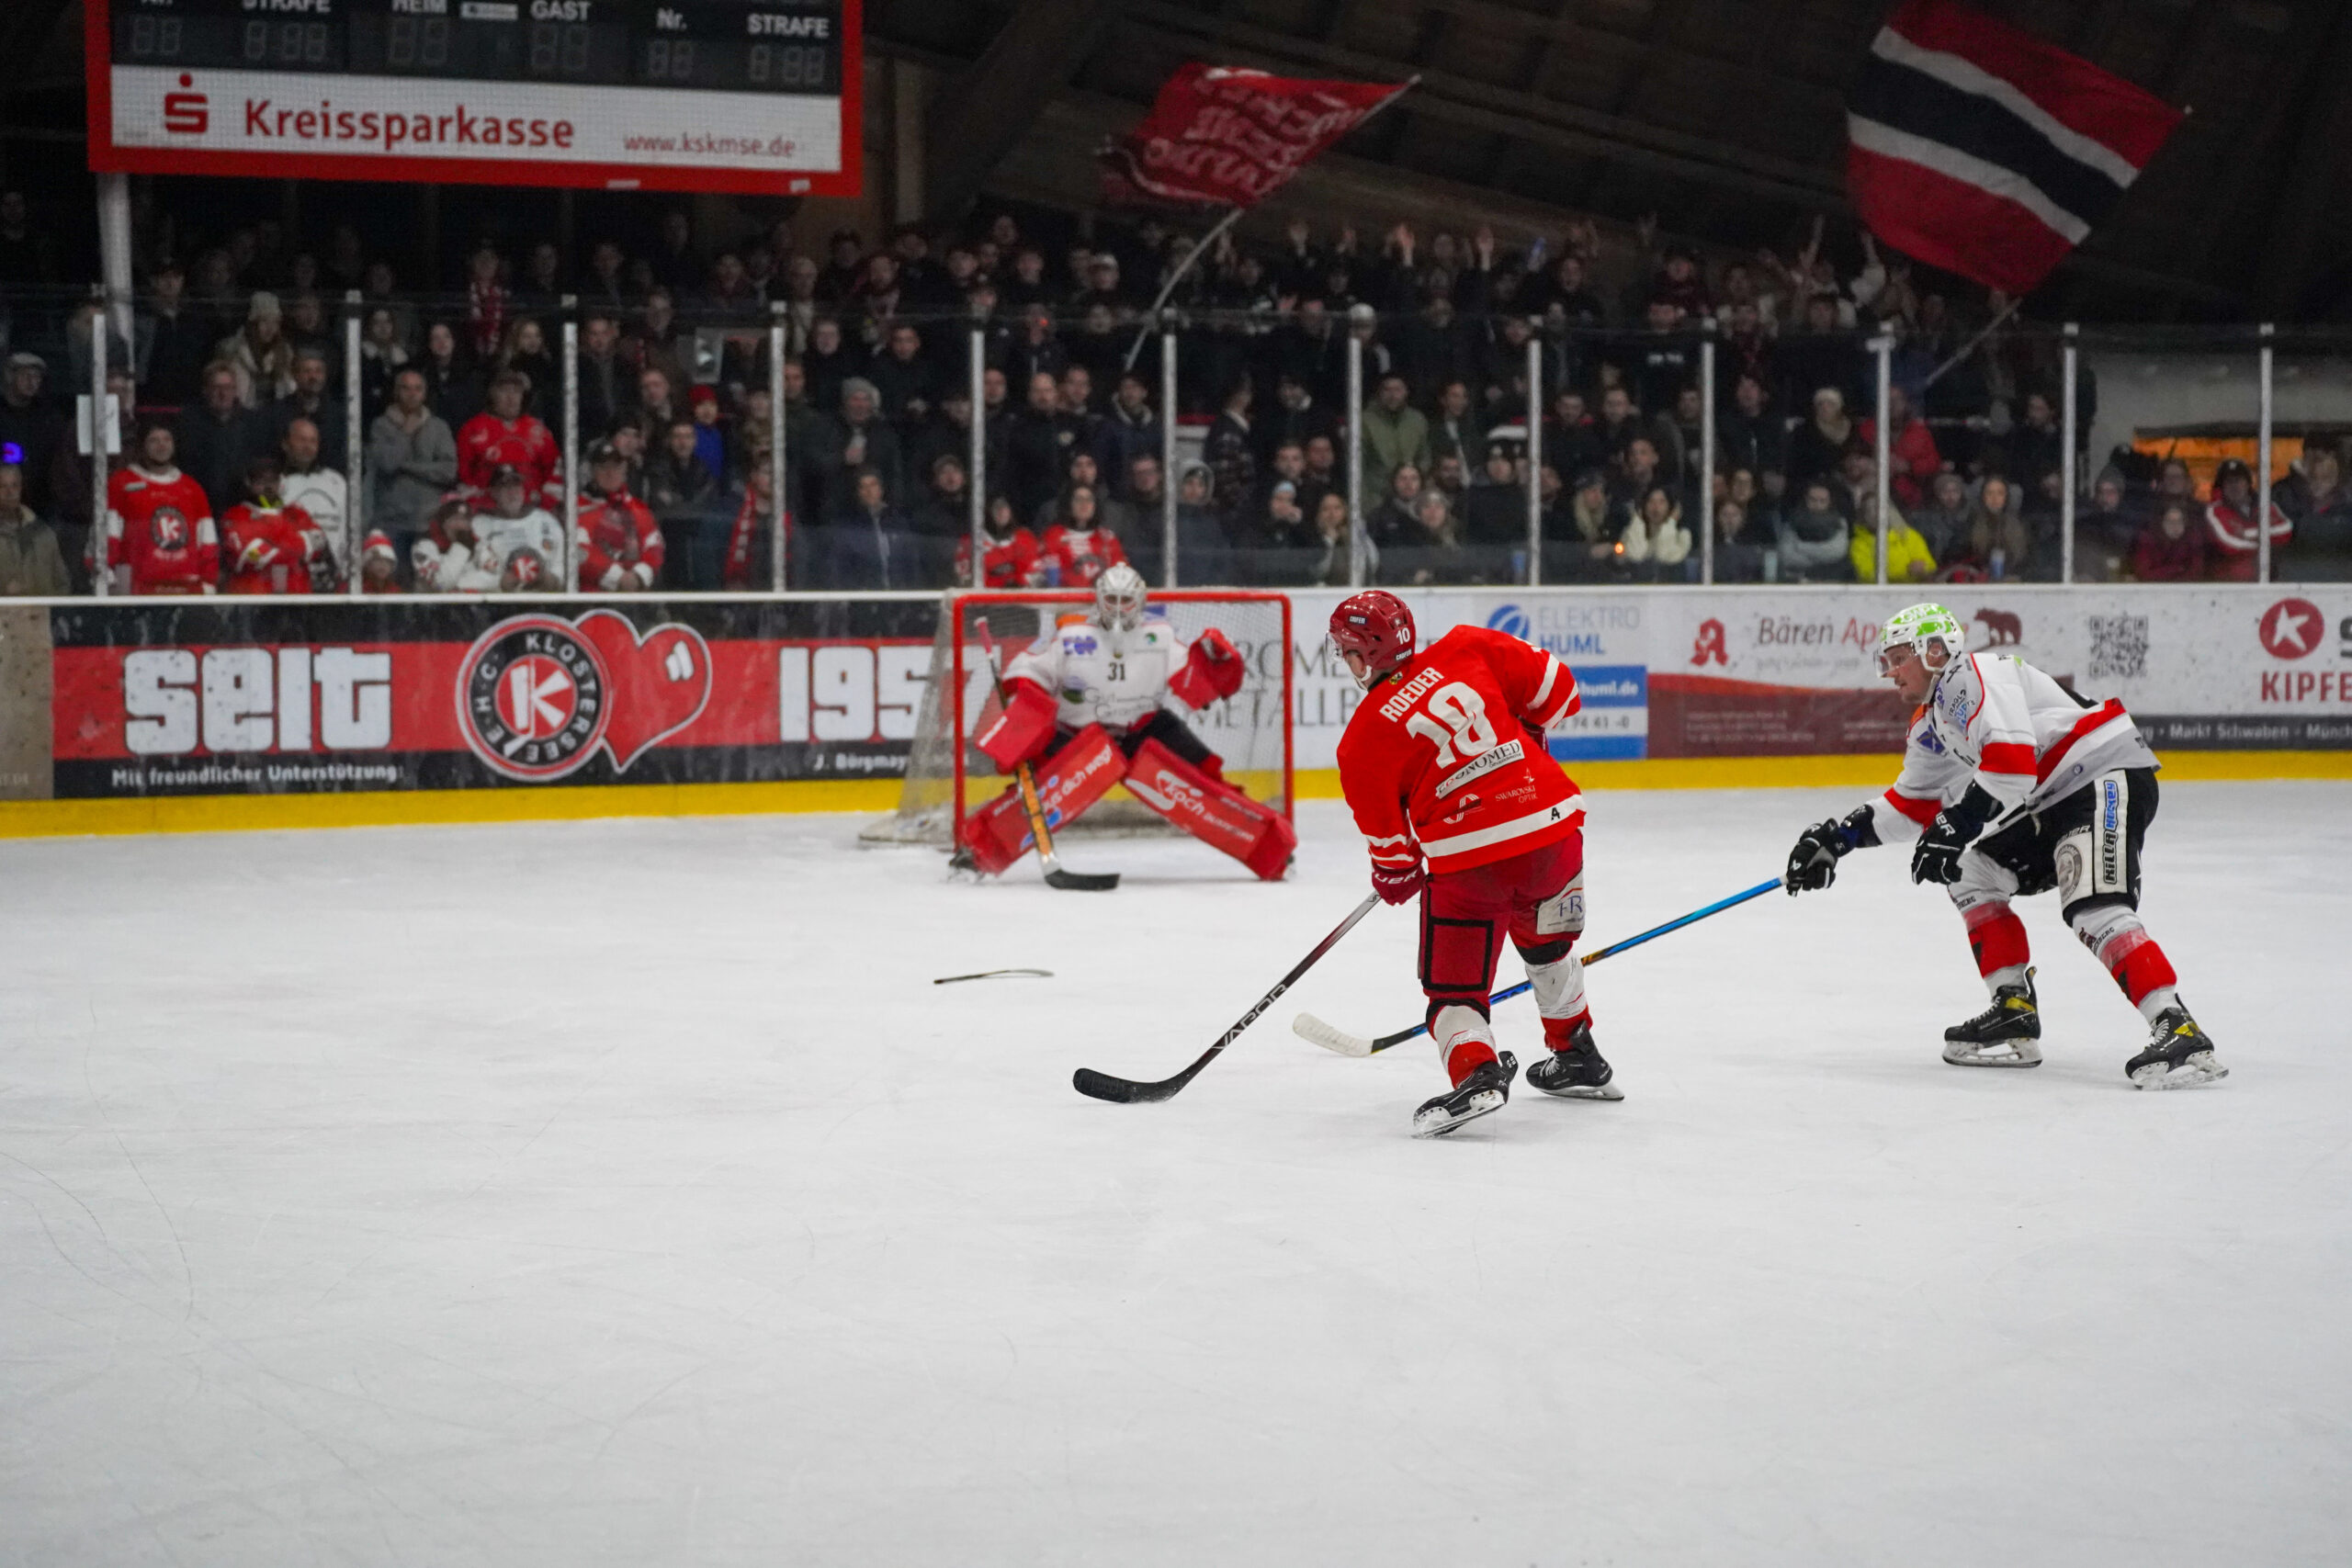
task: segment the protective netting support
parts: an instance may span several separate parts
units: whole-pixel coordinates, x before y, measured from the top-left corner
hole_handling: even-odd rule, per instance
[[[1009,778],[971,744],[971,737],[994,710],[987,650],[995,648],[1001,665],[1025,649],[1064,615],[1086,612],[1092,601],[1085,592],[964,592],[944,595],[899,809],[861,831],[864,842],[950,845],[960,811],[976,810],[1009,785]],[[1289,603],[1282,594],[1204,591],[1152,593],[1151,605],[1190,638],[1214,626],[1236,646],[1247,671],[1237,694],[1198,711],[1177,708],[1179,715],[1221,759],[1227,781],[1289,815],[1293,807],[1292,696]],[[1063,830],[1079,836],[1158,834],[1176,830],[1119,788]]]

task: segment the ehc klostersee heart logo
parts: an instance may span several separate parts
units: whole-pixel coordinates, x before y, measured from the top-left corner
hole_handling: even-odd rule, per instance
[[[704,638],[690,627],[664,623],[641,635],[624,615],[600,608],[572,620],[542,613],[510,617],[490,627],[469,649],[458,669],[456,694],[461,730],[470,749],[490,767],[507,777],[537,784],[560,779],[583,767],[601,747],[623,773],[651,746],[691,725],[706,707],[712,685],[711,657]]]

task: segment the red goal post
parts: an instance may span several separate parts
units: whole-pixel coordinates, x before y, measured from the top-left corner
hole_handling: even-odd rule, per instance
[[[930,671],[899,810],[861,833],[866,841],[949,843],[965,816],[1007,787],[1009,780],[971,741],[994,708],[986,649],[994,644],[1001,667],[1053,627],[1059,616],[1091,610],[1094,599],[1087,591],[959,591],[944,595]],[[1153,590],[1148,610],[1163,614],[1188,638],[1214,626],[1241,653],[1245,677],[1236,694],[1200,710],[1173,709],[1222,761],[1228,782],[1290,818],[1295,809],[1294,682],[1291,600],[1281,592],[1241,590]],[[1119,787],[1069,828],[1075,833],[1151,833],[1175,830]]]

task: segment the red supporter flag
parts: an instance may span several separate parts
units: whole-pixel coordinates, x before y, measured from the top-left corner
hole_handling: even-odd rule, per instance
[[[1904,0],[1877,36],[1849,102],[1849,185],[1858,213],[1875,235],[1912,256],[2013,294],[2029,293],[2103,219],[2182,119],[2183,114],[2134,85],[1953,0]]]
[[[1250,207],[1283,186],[1306,164],[1410,85],[1280,78],[1259,71],[1192,62],[1182,67],[1160,87],[1151,112],[1135,130],[1102,152],[1107,197],[1116,200],[1139,196],[1164,201]]]

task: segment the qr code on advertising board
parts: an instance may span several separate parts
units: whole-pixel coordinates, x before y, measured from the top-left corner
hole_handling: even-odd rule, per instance
[[[2095,680],[2136,678],[2144,674],[2148,640],[2149,617],[2143,615],[2121,615],[2111,616],[2087,616],[2090,639],[2088,678]]]

